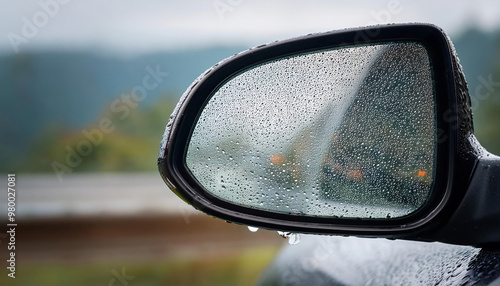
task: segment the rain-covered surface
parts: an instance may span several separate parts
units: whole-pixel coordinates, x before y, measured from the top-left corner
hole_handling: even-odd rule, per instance
[[[496,281],[491,285],[500,285],[500,251],[439,243],[430,243],[400,240],[372,239],[348,237],[303,235],[300,245],[290,245],[284,248],[262,276],[259,285],[487,285],[491,282]]]
[[[200,183],[213,194],[225,200],[246,206],[286,213],[336,217],[386,218],[403,216],[412,212],[424,203],[428,195],[434,172],[434,95],[430,64],[425,48],[415,43],[393,43],[381,45],[361,46],[329,50],[289,57],[264,64],[241,73],[227,82],[214,94],[201,115],[189,144],[186,164]]]

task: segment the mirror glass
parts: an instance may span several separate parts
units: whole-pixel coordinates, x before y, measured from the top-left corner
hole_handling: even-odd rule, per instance
[[[415,211],[425,203],[430,194],[435,170],[436,128],[432,67],[426,50],[421,44],[410,42],[398,42],[373,45],[344,47],[296,55],[267,62],[240,73],[224,83],[213,95],[202,112],[190,140],[186,160],[187,167],[207,192],[223,200],[243,206],[293,215],[345,218],[368,218],[381,219],[402,217]]]

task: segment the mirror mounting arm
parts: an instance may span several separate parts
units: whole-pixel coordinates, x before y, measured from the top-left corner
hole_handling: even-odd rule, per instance
[[[439,241],[457,244],[482,246],[500,246],[500,157],[487,153],[478,158],[476,166],[466,193],[460,205],[455,212],[450,218],[434,235]]]

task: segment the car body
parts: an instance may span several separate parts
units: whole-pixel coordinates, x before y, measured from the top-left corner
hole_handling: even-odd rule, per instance
[[[299,245],[287,245],[277,256],[261,276],[258,285],[500,285],[500,249],[479,248],[439,243],[433,243],[402,240],[309,235],[303,235]]]

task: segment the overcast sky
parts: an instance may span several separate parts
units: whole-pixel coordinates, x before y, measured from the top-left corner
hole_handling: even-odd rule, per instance
[[[16,50],[20,52],[40,48],[59,48],[73,49],[98,48],[103,51],[130,54],[153,51],[203,47],[213,45],[227,45],[252,46],[279,39],[310,33],[379,23],[396,22],[428,22],[440,26],[453,36],[473,25],[489,31],[500,27],[500,1],[440,0],[401,1],[395,0],[364,1],[290,0],[265,1],[261,0],[194,0],[190,1],[158,0],[139,1],[127,0],[46,0],[28,1],[0,0],[1,5],[0,16],[2,20],[0,27],[0,52],[12,53]]]

